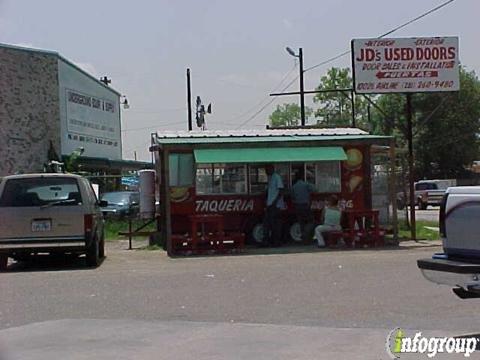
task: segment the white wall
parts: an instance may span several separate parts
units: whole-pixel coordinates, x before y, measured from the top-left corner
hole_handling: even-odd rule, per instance
[[[114,160],[122,159],[121,129],[120,118],[120,98],[114,91],[110,90],[65,61],[58,59],[58,68],[61,130],[61,155],[68,155],[81,146],[86,150],[81,156],[106,158]]]

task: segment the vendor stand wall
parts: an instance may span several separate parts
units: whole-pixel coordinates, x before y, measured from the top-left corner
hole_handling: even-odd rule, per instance
[[[266,180],[261,169],[267,163],[274,163],[286,186],[290,184],[295,167],[302,166],[307,170],[307,180],[316,184],[318,192],[313,195],[312,209],[318,216],[326,196],[333,193],[339,196],[343,207],[351,209],[372,209],[371,149],[373,145],[393,149],[393,138],[371,135],[359,129],[342,128],[338,129],[310,129],[250,131],[212,131],[157,134],[151,151],[155,152],[158,188],[161,208],[160,224],[169,254],[173,255],[172,234],[184,234],[189,232],[189,217],[193,214],[222,214],[225,220],[225,232],[232,231],[248,233],[254,230],[255,221],[260,222],[264,207],[264,195],[260,190],[264,189]]]

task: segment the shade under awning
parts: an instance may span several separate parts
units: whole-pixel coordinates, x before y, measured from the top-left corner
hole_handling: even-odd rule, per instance
[[[217,149],[200,149],[194,150],[194,154],[196,163],[263,163],[286,162],[303,162],[326,161],[337,161],[346,160],[347,157],[342,147],[284,147],[282,148],[239,148]]]

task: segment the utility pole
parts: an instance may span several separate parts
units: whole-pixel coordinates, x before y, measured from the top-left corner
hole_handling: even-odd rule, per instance
[[[355,116],[356,118],[355,109],[355,97],[353,89],[351,92],[351,96],[350,98],[351,102],[351,106],[352,110],[351,109],[352,121],[352,127],[356,128],[356,121]]]
[[[413,142],[413,135],[412,112],[412,94],[407,92],[406,97],[406,106],[407,128],[408,153],[409,183],[410,222],[411,230],[411,234],[412,240],[416,240],[416,229],[415,206],[415,200],[414,177],[414,165]]]
[[[190,70],[191,69],[187,68],[187,74],[186,72],[187,80],[187,104],[188,124],[188,130],[191,131],[192,131],[192,118],[191,99],[191,85]]]
[[[301,112],[301,125],[303,128],[306,124],[305,115],[305,105],[304,94],[305,96],[304,89],[304,79],[303,58],[303,49],[299,47],[299,53],[298,58],[299,56],[300,74],[300,92]]]
[[[299,48],[298,56],[290,47],[286,47],[286,50],[290,55],[299,59],[299,64],[300,72],[299,76],[300,82],[300,98],[301,120],[301,126],[304,127],[306,123],[305,118],[305,104],[304,97],[305,93],[304,88],[304,79],[303,58],[303,49]]]

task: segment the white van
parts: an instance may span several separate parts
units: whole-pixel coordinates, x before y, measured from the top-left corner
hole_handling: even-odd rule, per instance
[[[462,298],[480,297],[480,227],[477,221],[480,219],[480,186],[472,187],[452,187],[447,189],[441,204],[439,217],[440,233],[443,243],[444,254],[436,254],[430,259],[418,260],[417,264],[426,278],[435,283],[452,286],[455,293]]]
[[[89,181],[81,176],[69,174],[53,174],[45,173],[8,176],[2,179],[0,186],[0,270],[6,270],[9,257],[17,260],[28,259],[32,254],[43,253],[61,253],[86,254],[87,266],[98,266],[100,258],[104,257],[104,222],[100,207],[108,204],[99,202]]]

